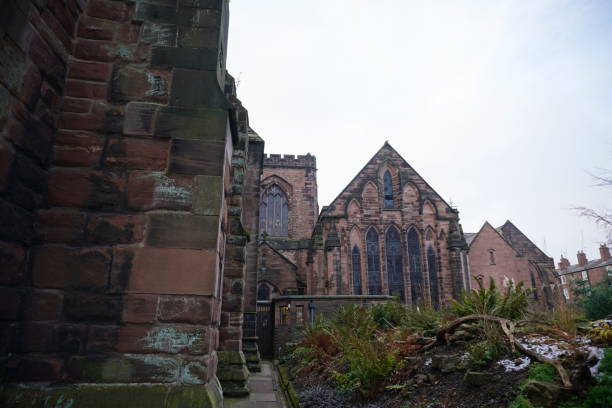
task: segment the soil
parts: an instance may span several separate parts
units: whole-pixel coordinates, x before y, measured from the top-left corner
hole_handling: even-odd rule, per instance
[[[466,369],[460,369],[446,374],[425,364],[431,355],[461,353],[461,349],[452,346],[436,348],[429,354],[424,354],[422,360],[402,378],[397,379],[396,384],[404,387],[400,389],[388,389],[372,400],[365,400],[355,396],[340,393],[334,389],[331,381],[323,378],[318,372],[302,373],[293,379],[292,383],[298,394],[302,408],[426,408],[454,408],[505,407],[519,394],[518,388],[527,378],[527,370],[505,372],[503,367],[493,364],[486,369],[478,370],[489,375],[489,380],[483,385],[477,386],[468,384],[464,379]]]

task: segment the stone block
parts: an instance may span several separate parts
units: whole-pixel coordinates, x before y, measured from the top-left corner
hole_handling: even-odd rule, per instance
[[[10,364],[14,367],[8,370],[7,376],[10,381],[51,381],[59,379],[63,364],[63,359],[51,357],[31,356],[19,356],[14,363]]]
[[[221,176],[223,173],[223,168],[225,157],[225,142],[217,141],[185,140],[178,140],[174,139],[171,144],[169,164],[169,171],[172,173],[198,175]]]
[[[156,213],[154,214],[148,214],[148,225],[146,242],[147,246],[167,248],[204,249],[216,249],[220,233],[219,216],[200,216],[187,214],[169,213]]]
[[[156,46],[169,46],[171,47],[176,45],[177,28],[176,25],[168,25],[145,22],[142,26],[142,31],[140,35],[140,42],[144,44],[150,44]]]
[[[230,109],[231,105],[220,87],[216,72],[174,68],[173,72],[172,81],[172,88],[170,94],[170,103],[175,106],[187,108],[209,108]]]
[[[102,63],[72,60],[69,64],[68,78],[70,78],[91,81],[107,82],[110,80],[112,71],[112,64],[108,63]]]
[[[118,339],[117,351],[125,353],[155,353],[178,354],[203,355],[208,353],[210,346],[209,335],[206,328],[198,327],[179,327],[131,325],[121,327]]]
[[[173,296],[162,296],[159,301],[158,320],[162,322],[171,322],[207,325],[211,323],[212,319],[211,315],[212,311],[211,303],[210,299],[203,297]]]
[[[179,382],[184,384],[195,385],[205,385],[208,381],[208,373],[209,367],[207,366],[208,358],[202,359],[194,359],[184,360],[182,364],[179,378]]]
[[[193,186],[193,177],[189,176],[173,175],[173,177],[169,177],[160,172],[131,172],[128,181],[128,208],[136,210],[148,210],[155,209],[178,210],[190,210],[192,206]]]
[[[143,56],[138,53],[136,46],[110,42],[111,41],[101,41],[82,39],[77,39],[75,46],[75,57],[81,59],[90,61],[107,62],[123,61],[132,62],[138,62],[143,60]]]
[[[113,39],[116,25],[114,22],[85,16],[81,16],[77,30],[77,36],[85,39],[100,40],[105,40],[109,41]]]
[[[93,104],[91,100],[75,98],[65,97],[63,102],[62,111],[66,112],[75,113],[89,113]]]
[[[87,15],[89,16],[112,21],[123,21],[127,19],[128,11],[126,4],[122,1],[96,0],[90,0],[88,4]]]
[[[103,326],[89,326],[88,328],[86,349],[87,353],[101,353],[116,352],[119,334],[119,327],[113,325],[111,326],[105,325]]]
[[[60,131],[56,139],[54,147],[54,152],[53,163],[60,166],[73,167],[94,167],[98,165],[104,148],[105,140],[102,136],[90,134],[78,131],[71,132],[69,131]]]
[[[10,179],[12,166],[14,159],[15,155],[15,151],[9,143],[2,139],[0,139],[0,191],[4,191],[7,187]],[[0,125],[1,128],[1,122]]]
[[[158,111],[160,105],[149,103],[133,102],[129,102],[126,108],[124,124],[123,125],[123,134],[126,135],[149,136],[153,134],[153,122],[155,113]]]
[[[220,109],[202,109],[198,110],[175,108],[177,107],[163,107],[159,111],[155,119],[154,134],[156,136],[182,139],[224,141],[229,133],[229,118],[228,111]]]
[[[101,83],[96,83],[71,79],[67,81],[66,95],[70,97],[92,99],[97,99],[106,100],[108,93],[108,85]]]
[[[140,382],[163,383],[173,382],[178,378],[179,364],[174,358],[157,356],[128,355],[116,357],[106,356],[73,356],[68,363],[68,374],[70,379],[77,382],[102,383],[121,383]]]
[[[56,208],[51,209],[44,209],[39,211],[40,227],[41,234],[45,242],[52,243],[59,243],[80,244],[84,237],[85,225],[87,221],[87,214],[76,209]]]
[[[154,295],[125,295],[123,298],[123,304],[122,321],[126,323],[151,323],[155,321],[157,313],[158,303],[158,296]]]
[[[219,30],[221,23],[221,11],[216,9],[185,7],[180,7],[178,10],[176,20],[178,25],[182,26],[197,27],[210,27]]]
[[[220,57],[218,50],[220,46],[220,31],[216,26],[204,27],[179,26],[178,31],[178,46],[205,50],[209,50],[212,55],[213,51],[215,60]],[[183,68],[190,68],[192,67],[186,66]],[[208,70],[208,66],[207,68],[198,68]]]
[[[176,24],[176,6],[171,6],[147,3],[142,2],[138,2],[136,6],[134,20],[146,22],[168,24]]]
[[[170,145],[169,141],[148,139],[126,138],[111,138],[107,146],[105,163],[109,168],[141,170],[165,170]]]
[[[48,202],[49,205],[61,207],[82,207],[94,209],[109,210],[116,210],[122,208],[126,181],[125,174],[113,172],[89,171],[78,169],[55,168],[50,171],[49,183]]]
[[[19,313],[21,305],[21,296],[20,292],[12,288],[0,288],[0,320],[4,320],[13,321],[17,320]]]
[[[33,276],[33,285],[38,288],[53,288],[72,289],[98,292],[106,290],[110,267],[111,255],[110,250],[101,248],[91,248],[77,249],[58,246],[44,246],[37,249],[34,255]]]
[[[198,70],[205,70],[216,71],[218,64],[218,50],[215,48],[205,48],[201,47],[197,48],[179,48],[168,46],[156,46],[152,48],[150,65],[153,67],[170,68],[171,67]],[[182,43],[196,42],[183,34],[179,37]],[[189,31],[190,34],[194,33]]]
[[[116,322],[120,320],[121,316],[121,300],[118,296],[100,295],[72,294],[66,294],[64,304],[64,315],[68,321],[95,321]]]
[[[141,242],[143,238],[145,217],[141,215],[102,215],[93,217],[87,225],[86,242],[99,245],[110,245],[134,243]]]
[[[199,250],[156,248],[144,248],[134,249],[116,249],[111,277],[111,291],[120,293],[200,295],[211,296],[217,293],[217,288],[219,269],[219,260],[215,250]]]
[[[127,102],[137,100],[154,100],[163,102],[166,100],[168,85],[168,80],[165,73],[148,71],[141,67],[130,65],[117,67],[112,77],[110,97],[113,102]]]
[[[25,320],[32,321],[55,321],[61,318],[63,300],[63,296],[61,293],[41,291],[34,291],[26,296],[22,315]]]
[[[24,248],[20,245],[18,245],[0,241],[0,263],[2,266],[2,270],[0,273],[0,284],[5,285],[16,285],[22,283],[25,276],[25,257],[26,253]]]

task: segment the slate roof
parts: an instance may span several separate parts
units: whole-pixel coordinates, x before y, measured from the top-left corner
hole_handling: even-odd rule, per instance
[[[557,270],[558,275],[564,275],[584,271],[600,267],[608,266],[608,265],[612,266],[612,258],[605,260],[598,259],[596,260],[590,261],[585,265],[580,265],[578,264],[569,266],[567,269],[561,270]]]
[[[464,233],[464,237],[468,246],[469,246],[477,235],[477,233]]]

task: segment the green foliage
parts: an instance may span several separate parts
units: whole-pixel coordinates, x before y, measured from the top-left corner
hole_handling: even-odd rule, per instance
[[[599,368],[601,375],[598,379],[598,384],[590,390],[584,403],[582,408],[607,408],[612,406],[612,348],[606,348],[604,351],[604,356],[600,363]]]
[[[407,311],[406,307],[396,301],[389,301],[387,302],[373,305],[370,310],[371,315],[380,328],[389,328],[396,327],[401,324],[406,315]]]
[[[529,380],[536,381],[552,382],[559,378],[555,369],[552,365],[548,364],[540,363],[533,363],[529,368],[528,376]]]
[[[520,393],[510,405],[509,408],[534,408],[534,407],[531,403],[524,395],[521,394]]]
[[[410,332],[417,333],[424,336],[430,337],[435,335],[436,330],[442,327],[444,320],[442,313],[429,306],[424,306],[407,311],[402,322],[402,326]]]
[[[458,316],[465,316],[473,314],[485,314],[514,320],[519,319],[524,317],[527,311],[529,290],[524,288],[523,281],[515,286],[511,284],[504,293],[500,292],[494,280],[490,277],[488,289],[483,283],[481,277],[475,277],[478,285],[478,289],[474,289],[463,293],[459,301],[453,300],[451,308],[454,313]]]
[[[605,318],[608,315],[612,313],[612,285],[606,280],[599,283],[593,286],[588,286],[586,281],[577,280],[574,290],[574,294],[577,298],[577,302],[585,312],[587,318],[591,320],[596,320]]]
[[[486,340],[478,343],[471,344],[466,348],[469,355],[468,360],[468,365],[471,370],[479,370],[488,366],[506,351],[502,343],[495,342],[494,344]]]

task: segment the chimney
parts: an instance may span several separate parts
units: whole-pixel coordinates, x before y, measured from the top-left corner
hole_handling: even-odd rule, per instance
[[[561,270],[566,270],[570,265],[570,264],[569,260],[562,255],[561,256],[560,261],[558,264],[558,269]]]
[[[586,255],[583,251],[579,251],[577,254],[578,264],[581,266],[585,266],[588,262]]]
[[[611,258],[610,249],[606,244],[601,244],[599,248],[600,256],[601,260],[607,260]]]

